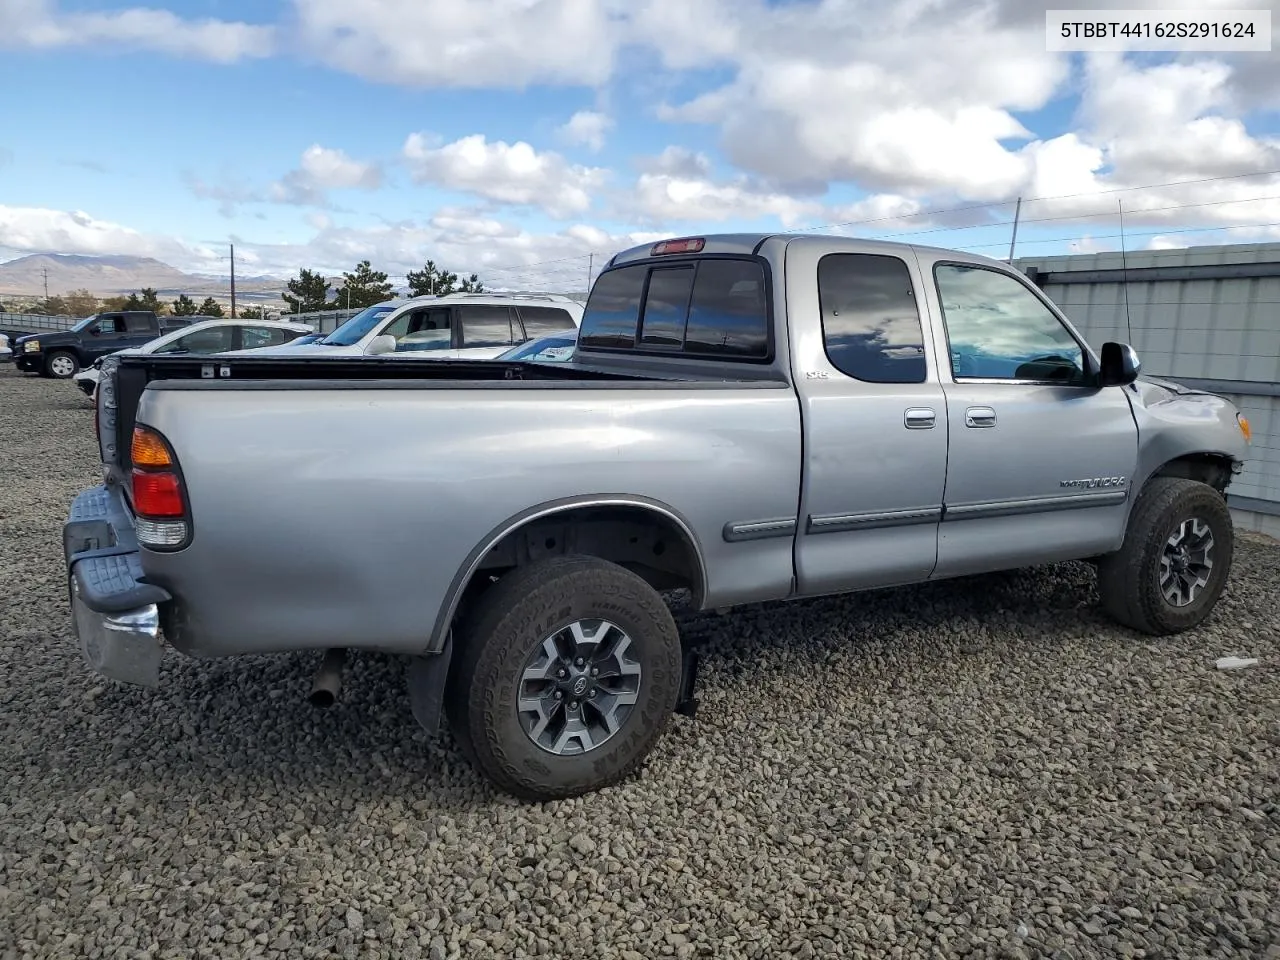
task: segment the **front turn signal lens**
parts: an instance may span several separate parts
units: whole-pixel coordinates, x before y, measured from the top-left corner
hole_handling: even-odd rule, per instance
[[[1247,443],[1251,443],[1251,427],[1247,418],[1237,413],[1237,419],[1239,428]]]
[[[144,426],[135,426],[132,438],[130,456],[132,464],[139,467],[155,469],[172,467],[173,463],[167,445],[155,432]]]

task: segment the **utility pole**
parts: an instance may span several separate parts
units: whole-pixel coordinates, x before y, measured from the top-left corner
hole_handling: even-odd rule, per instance
[[[1015,209],[1015,218],[1013,224],[1009,257],[1009,261],[1012,266],[1014,256],[1014,252],[1020,216],[1020,210],[1022,198],[1018,196],[1017,205]]]
[[[48,278],[48,269],[43,267],[44,293],[46,303],[49,299]]]
[[[589,298],[593,274],[594,253],[593,252],[589,254],[589,263],[587,283],[587,295]]]
[[[231,319],[237,318],[236,305],[235,274],[234,255],[234,243],[230,244],[230,281],[231,303]]]

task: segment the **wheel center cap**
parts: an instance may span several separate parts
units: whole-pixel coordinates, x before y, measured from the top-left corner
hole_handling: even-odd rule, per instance
[[[590,685],[590,679],[585,675],[580,675],[574,681],[571,688],[574,695],[581,696],[586,693]]]

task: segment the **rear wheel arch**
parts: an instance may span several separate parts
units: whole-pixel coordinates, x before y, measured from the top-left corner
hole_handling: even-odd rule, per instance
[[[450,631],[495,581],[513,569],[538,560],[563,555],[591,556],[616,563],[644,578],[655,590],[689,588],[695,607],[700,608],[707,593],[706,565],[701,545],[690,523],[675,509],[660,501],[639,496],[621,495],[553,501],[530,508],[500,524],[472,550],[454,578],[439,612],[428,645],[429,651],[441,651]]]

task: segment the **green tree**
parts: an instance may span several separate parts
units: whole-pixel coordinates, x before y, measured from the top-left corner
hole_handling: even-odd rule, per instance
[[[484,287],[475,272],[469,277],[461,282],[460,291],[466,293],[485,293]]]
[[[245,319],[256,319],[263,320],[267,319],[265,307],[254,307],[250,306],[239,310],[239,317]]]
[[[118,311],[126,309],[126,305],[130,299],[120,295],[103,299],[100,306],[100,311]]]
[[[158,314],[163,313],[165,308],[159,299],[155,289],[151,288],[143,288],[140,292],[131,294],[127,298],[123,307],[124,310],[148,310]]]
[[[211,317],[224,317],[224,312],[222,306],[211,297],[207,297],[200,305],[197,311],[199,315]]]
[[[411,297],[415,297],[432,295],[443,296],[456,291],[458,279],[457,274],[439,269],[432,260],[427,260],[422,270],[408,272],[407,280]]]
[[[85,288],[69,291],[63,298],[67,306],[69,314],[76,317],[86,317],[92,315],[98,308],[98,300]]]
[[[282,295],[285,302],[289,304],[291,313],[309,312],[323,310],[327,305],[329,283],[322,274],[303,268],[297,278],[289,280],[287,286],[289,292]]]
[[[28,308],[30,312],[38,315],[55,316],[69,315],[67,304],[63,298],[57,295],[37,301],[32,307]]]
[[[343,272],[344,284],[336,291],[332,306],[337,309],[361,309],[391,299],[393,295],[392,283],[387,282],[387,273],[372,270],[369,259],[358,263],[353,273]]]
[[[184,293],[179,296],[172,304],[172,312],[174,316],[184,317],[196,315],[198,311],[196,304],[189,296]]]

